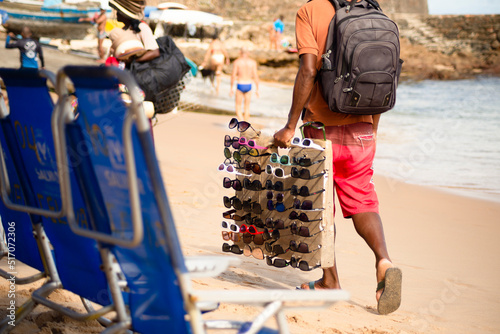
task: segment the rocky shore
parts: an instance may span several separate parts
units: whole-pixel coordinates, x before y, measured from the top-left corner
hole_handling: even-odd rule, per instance
[[[404,61],[401,81],[426,79],[449,80],[469,78],[480,75],[500,76],[500,15],[450,16],[438,16],[414,14],[391,14],[392,18],[399,24],[401,40],[401,57]],[[229,54],[231,62],[237,58],[241,47],[245,46],[259,65],[259,75],[261,80],[289,84],[293,84],[298,67],[299,61],[297,53],[287,52],[287,46],[278,51],[269,49],[269,28],[272,20],[249,20],[234,20],[233,25],[224,27],[220,36]],[[175,36],[174,40],[185,55],[199,65],[202,61],[211,39],[189,39]],[[91,34],[83,41],[72,40],[71,45],[57,45],[60,50],[71,48],[88,52],[97,57],[95,36],[90,28]],[[283,44],[295,47],[294,27],[291,13],[285,22],[285,30],[283,36]],[[232,71],[232,64],[225,66],[223,70],[228,76]],[[5,39],[5,32],[0,32],[0,39]],[[232,16],[225,19],[231,20]]]
[[[407,14],[400,14],[394,17],[400,29],[401,37],[401,57],[404,61],[402,76],[402,80],[419,80],[430,79],[451,80],[468,78],[479,75],[489,75],[500,76],[500,15],[470,16],[438,16]],[[224,42],[232,61],[237,57],[239,49],[244,46],[250,50],[251,56],[259,63],[259,74],[262,80],[269,81],[277,81],[283,83],[293,83],[299,62],[297,53],[288,53],[284,47],[281,51],[269,50],[268,31],[268,23],[243,21],[235,21],[233,26],[224,29],[221,38]],[[200,64],[202,60],[209,41],[197,42],[190,42],[183,39],[176,39],[177,44],[187,57]],[[284,40],[294,46],[296,41],[290,23],[283,36]],[[232,64],[224,67],[224,73],[231,74]]]

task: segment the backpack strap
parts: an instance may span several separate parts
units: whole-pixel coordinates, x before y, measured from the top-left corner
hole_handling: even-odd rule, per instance
[[[373,6],[376,9],[382,12],[382,10],[379,4],[376,0],[366,0],[366,2]]]

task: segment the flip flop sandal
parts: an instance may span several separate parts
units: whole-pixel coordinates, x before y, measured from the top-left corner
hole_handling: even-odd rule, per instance
[[[376,292],[380,290],[380,289],[384,289],[382,293],[378,302],[377,309],[379,314],[384,315],[393,312],[398,309],[401,303],[402,277],[402,271],[398,268],[393,267],[386,270],[385,279],[378,283]]]
[[[309,290],[315,290],[315,285],[314,287],[315,281],[311,281],[307,284],[309,285]],[[305,290],[307,289],[302,289],[301,286],[296,286],[296,289],[299,290]]]

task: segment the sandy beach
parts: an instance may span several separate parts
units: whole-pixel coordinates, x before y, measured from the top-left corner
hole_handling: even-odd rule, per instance
[[[497,286],[500,274],[500,262],[496,258],[500,253],[500,244],[496,239],[500,232],[500,203],[465,197],[432,188],[406,184],[389,178],[379,176],[375,179],[386,237],[392,260],[403,272],[403,300],[399,310],[386,316],[377,315],[375,296],[376,281],[373,255],[364,242],[356,233],[350,220],[343,219],[338,211],[335,218],[337,230],[336,255],[342,287],[351,294],[350,302],[342,302],[323,310],[292,312],[287,314],[291,333],[500,333],[500,293]],[[215,170],[223,160],[223,138],[225,134],[238,135],[234,130],[229,130],[227,126],[231,116],[188,112],[174,114],[160,115],[153,129],[157,154],[185,256],[206,255],[236,256],[221,252],[220,222],[223,210],[222,197],[233,192],[222,187],[222,175]],[[305,272],[288,268],[279,269],[267,266],[265,262],[239,255],[242,265],[214,278],[193,280],[194,289],[293,289],[302,283],[317,279],[322,275],[320,270]],[[98,333],[103,329],[97,322],[77,323],[43,307],[38,308],[11,333]],[[255,312],[250,306],[222,304],[218,310],[204,315],[208,319],[250,319]],[[279,129],[282,121],[259,118],[251,118],[252,125],[271,133]],[[62,291],[50,298],[82,310],[80,300],[70,293]],[[6,293],[8,284],[3,278],[0,282],[0,316],[4,317],[8,303]],[[6,58],[4,49],[0,48],[1,66],[17,67],[19,54],[13,52]],[[54,71],[63,61],[77,64],[78,58],[56,53],[49,68]],[[17,292],[19,305],[39,283],[18,287]],[[12,65],[4,64],[3,59],[12,60]],[[5,261],[0,261],[1,268],[5,268]],[[30,269],[19,267],[26,273]]]

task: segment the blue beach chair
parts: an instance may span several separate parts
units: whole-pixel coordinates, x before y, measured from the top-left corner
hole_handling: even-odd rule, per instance
[[[18,309],[16,316],[16,323],[20,322],[37,304],[42,304],[78,320],[95,319],[111,311],[117,311],[113,303],[114,298],[120,299],[119,304],[123,304],[121,291],[114,294],[108,287],[108,282],[115,280],[117,274],[112,267],[106,265],[109,261],[104,262],[100,258],[108,255],[99,250],[94,240],[75,235],[68,226],[62,205],[58,170],[52,132],[51,119],[54,106],[49,93],[45,77],[54,78],[48,71],[0,69],[0,75],[6,86],[9,99],[9,112],[4,113],[1,118],[2,150],[9,159],[5,159],[5,166],[11,160],[18,178],[22,196],[22,203],[15,203],[9,197],[7,184],[18,182],[7,172],[0,174],[4,177],[2,181],[2,200],[9,209],[28,213],[41,242],[42,258],[46,261],[48,281],[32,293],[31,299]],[[54,290],[63,288],[70,291],[85,299],[104,306],[98,310],[90,313],[79,313],[47,299]],[[78,194],[72,197],[72,205],[77,213],[77,221],[81,228],[90,228],[93,223],[90,219],[98,214],[89,215],[88,210],[91,206]],[[13,328],[6,324],[7,319],[2,322],[1,333]],[[76,179],[72,171],[66,176],[75,184]]]
[[[0,270],[0,276],[9,279],[14,275],[16,284],[29,284],[45,277],[46,270],[41,256],[39,250],[40,245],[35,237],[37,233],[29,215],[25,213],[8,209],[2,201],[0,201],[0,259],[5,258],[15,261],[8,271],[4,270]],[[22,205],[24,196],[20,193],[21,191],[20,183],[11,159],[5,156],[2,147],[6,147],[5,137],[0,135],[0,165],[0,173],[6,173],[0,177],[0,179],[5,186],[7,195],[11,201]],[[16,272],[16,261],[20,261],[34,269],[38,270],[38,273],[25,277],[20,277],[12,273]],[[0,97],[0,124],[7,112],[1,96]]]
[[[60,169],[64,213],[72,230],[79,235],[95,239],[115,257],[125,278],[127,295],[124,301],[128,308],[127,320],[115,322],[115,327],[121,330],[125,328],[142,333],[204,333],[207,328],[224,329],[239,329],[240,333],[267,332],[261,328],[267,319],[274,316],[281,333],[288,333],[284,311],[292,307],[289,302],[313,301],[326,305],[349,298],[346,291],[321,291],[254,290],[236,291],[221,290],[215,291],[194,291],[191,287],[191,276],[202,276],[208,272],[214,276],[226,269],[232,257],[184,259],[153,146],[150,125],[142,110],[138,88],[130,74],[116,68],[68,66],[60,70],[57,76],[57,89],[61,103],[54,115],[54,134]],[[260,305],[265,309],[253,322],[223,321],[204,321],[201,314],[202,303],[214,303],[219,302]],[[76,221],[72,203],[75,196],[92,197],[94,201],[92,205],[105,209],[101,216],[91,219],[100,223],[89,229],[82,229]],[[69,102],[66,81],[68,77],[72,82],[78,102],[77,113],[72,112]],[[130,102],[126,103],[119,89],[119,82],[128,88]],[[79,182],[72,183],[69,176],[73,170]],[[91,215],[98,210],[88,209]]]

